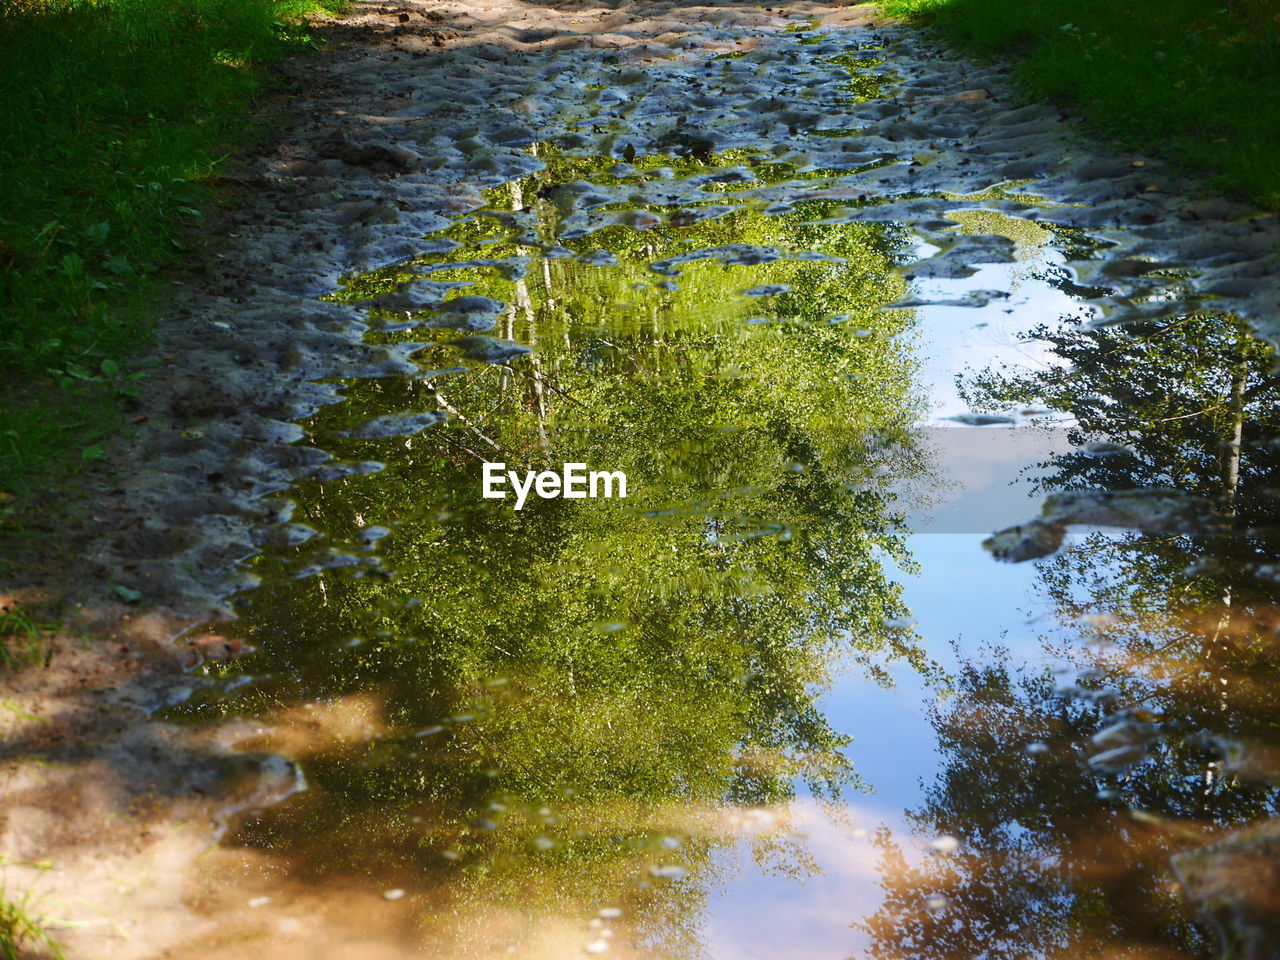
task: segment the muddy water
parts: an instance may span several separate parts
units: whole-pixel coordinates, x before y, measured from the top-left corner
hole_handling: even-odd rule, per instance
[[[992,182],[982,191],[904,190],[881,204],[866,183],[889,164],[914,163],[924,181],[937,158],[868,151],[847,129],[794,115],[780,141],[740,133],[731,145],[683,124],[638,145],[609,125],[659,79],[606,70],[554,137],[534,139],[511,168],[480,181],[481,199],[379,269],[347,275],[322,301],[355,312],[378,375],[329,378],[342,399],[304,421],[310,474],[291,491],[291,520],[248,567],[261,585],[242,597],[231,636],[253,652],[200,668],[196,693],[172,715],[193,723],[246,719],[248,748],[277,750],[297,762],[309,788],[277,805],[245,812],[206,864],[199,910],[221,917],[222,934],[182,955],[466,958],[592,954],[657,957],[1199,957],[1215,948],[1192,903],[1212,901],[1228,937],[1260,906],[1260,874],[1195,852],[1276,810],[1274,476],[1280,463],[1271,350],[1231,315],[1164,308],[1186,294],[1186,272],[1157,262],[1124,270],[1106,252],[1134,240],[1124,229],[1060,225],[1032,184]],[[836,104],[884,97],[874,51],[843,52],[830,36],[796,30],[789,69]],[[575,463],[626,474],[626,497],[484,499],[481,465],[499,461],[520,472]],[[736,54],[699,64],[729,85],[760,66]]]

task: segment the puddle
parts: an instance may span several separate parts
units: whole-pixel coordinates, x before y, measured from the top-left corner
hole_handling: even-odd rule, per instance
[[[253,748],[279,750],[302,762],[311,790],[244,818],[224,849],[221,880],[290,911],[345,890],[417,919],[404,941],[434,957],[537,955],[550,949],[652,956],[975,956],[980,941],[1031,957],[1119,944],[1181,956],[1210,949],[1174,882],[1167,860],[1263,813],[1273,792],[1225,770],[1226,742],[1273,743],[1258,701],[1238,695],[1233,657],[1268,658],[1249,635],[1274,578],[1239,555],[1265,548],[1238,529],[1274,512],[1267,477],[1271,351],[1227,319],[1203,316],[1127,330],[1092,325],[1074,266],[1106,242],[989,212],[963,218],[950,244],[970,256],[920,279],[945,253],[897,224],[830,222],[834,201],[792,194],[785,212],[768,213],[749,156],[561,161],[544,145],[543,171],[488,192],[489,205],[434,236],[436,252],[346,281],[332,298],[361,306],[370,342],[418,366],[420,375],[339,381],[344,400],[304,424],[326,478],[297,486],[293,522],[321,536],[260,556],[234,634],[258,652],[205,668],[204,685],[176,714],[197,720],[247,715],[269,726]],[[1039,565],[998,565],[981,547],[989,531],[1036,515],[1046,493],[1084,489],[1116,492],[1168,486],[1193,507],[1167,524],[1086,510],[1046,515],[1067,542]],[[626,474],[626,498],[483,499],[484,462],[522,471],[573,463]],[[257,870],[279,869],[288,884],[246,882],[233,850]],[[1236,511],[1235,524],[1195,527],[1200,511]],[[1233,475],[1221,447],[1248,424]],[[980,306],[951,305],[976,288],[1002,291]],[[336,465],[374,462],[381,470],[344,476]],[[894,308],[908,294],[940,305]]]
[[[222,933],[181,956],[532,957],[586,954],[725,958],[1212,956],[1213,938],[1193,906],[1211,904],[1228,939],[1266,910],[1246,849],[1206,867],[1195,851],[1276,810],[1274,538],[1280,452],[1272,351],[1149,239],[1093,214],[1105,204],[1007,165],[980,185],[957,179],[959,148],[924,149],[896,113],[887,66],[799,23],[784,73],[812,87],[812,116],[764,103],[758,129],[691,87],[698,120],[663,127],[685,63],[634,71],[603,64],[551,135],[520,146],[518,159],[469,181],[482,189],[403,250],[325,290],[323,303],[359,317],[360,349],[335,359],[322,379],[341,402],[308,408],[286,524],[243,570],[256,581],[226,634],[252,652],[199,668],[195,693],[168,716],[193,724],[247,717],[264,729],[245,749],[279,751],[301,764],[308,790],[244,815],[205,864],[198,910],[219,918]],[[605,496],[516,495],[526,471],[557,473],[551,492],[570,487],[566,464],[597,472]],[[699,69],[756,94],[762,55],[743,49]],[[818,105],[853,102],[880,112],[876,128],[817,126]],[[982,98],[939,99],[921,82],[910,95],[945,116]],[[484,463],[500,463],[499,497],[484,497]]]

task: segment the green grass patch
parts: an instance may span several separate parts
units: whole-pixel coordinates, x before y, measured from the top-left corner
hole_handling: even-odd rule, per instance
[[[0,0],[0,179],[0,490],[24,495],[56,472],[101,453],[97,443],[119,423],[119,400],[133,391],[131,358],[145,341],[157,289],[155,274],[189,254],[181,237],[192,236],[213,196],[204,183],[226,152],[243,140],[265,63],[310,44],[303,16],[322,7],[334,8],[340,0]]]
[[[1125,145],[1160,151],[1191,168],[1212,173],[1218,187],[1280,210],[1280,49],[1280,4],[1275,0],[1230,0],[1224,5],[1187,0],[958,0],[886,0],[886,13],[937,26],[947,38],[982,54],[1009,56],[1018,61],[1018,78],[1028,95],[1072,103],[1102,134],[1120,139]]]
[[[38,957],[54,960],[65,960],[64,955],[58,945],[44,930],[42,919],[31,912],[31,898],[29,894],[16,901],[7,899],[0,887],[0,960],[34,960]]]
[[[48,641],[46,634],[54,629],[54,625],[35,619],[19,608],[0,606],[0,671],[18,669],[44,662],[48,651]]]

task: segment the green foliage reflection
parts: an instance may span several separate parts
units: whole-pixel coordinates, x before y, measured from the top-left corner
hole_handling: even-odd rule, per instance
[[[416,343],[422,379],[348,381],[348,403],[319,417],[312,428],[343,459],[386,462],[377,477],[314,484],[300,493],[298,517],[347,547],[348,567],[293,581],[286,574],[335,560],[330,547],[269,555],[258,565],[267,582],[246,610],[242,628],[260,652],[227,669],[234,695],[210,697],[196,712],[248,711],[268,718],[295,703],[376,694],[383,733],[313,755],[306,766],[318,788],[309,798],[247,825],[244,840],[308,852],[309,870],[462,872],[457,904],[513,902],[550,912],[640,896],[651,866],[660,874],[644,897],[655,919],[643,937],[679,954],[693,941],[701,887],[661,873],[675,863],[709,881],[718,805],[775,805],[802,788],[828,798],[859,782],[842,750],[850,740],[830,726],[814,699],[850,657],[881,679],[891,657],[932,669],[901,620],[906,612],[885,564],[909,566],[893,487],[926,470],[911,433],[917,415],[904,316],[877,311],[901,292],[890,271],[898,237],[876,226],[814,226],[821,204],[775,216],[741,207],[705,221],[663,214],[652,230],[612,225],[555,243],[567,210],[560,182],[584,170],[552,163],[547,171],[495,196],[495,207],[452,228],[446,253],[351,281],[339,297],[372,304],[373,340]],[[480,496],[480,463],[490,459],[520,471],[577,462],[627,473],[627,500],[528,500],[523,510]],[[454,293],[502,303],[491,336],[533,348],[491,364],[476,359],[448,311],[404,299],[422,282],[466,284]],[[370,418],[408,409],[446,411],[450,423],[409,439],[363,440],[343,435]],[[389,528],[375,563],[360,534],[371,523]],[[732,265],[729,243],[773,251]],[[654,271],[650,265],[698,250],[713,252]],[[786,291],[760,298],[741,291],[772,283]],[[583,255],[604,250],[618,262],[594,267]]]

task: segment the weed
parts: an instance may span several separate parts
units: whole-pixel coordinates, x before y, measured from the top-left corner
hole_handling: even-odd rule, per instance
[[[47,651],[45,632],[52,629],[52,625],[37,621],[15,607],[0,605],[0,668],[13,669],[44,662]]]
[[[1271,0],[1231,0],[1223,7],[1194,0],[1068,0],[887,0],[886,9],[892,14],[937,25],[944,35],[980,53],[1010,55],[1019,59],[1018,79],[1029,95],[1073,103],[1098,131],[1125,144],[1163,152],[1186,166],[1215,174],[1217,185],[1273,209],[1280,209],[1280,112],[1270,107],[1280,100],[1280,16]]]
[[[40,467],[52,460],[71,466],[102,453],[97,443],[119,423],[122,401],[138,388],[132,358],[145,342],[159,289],[155,274],[190,254],[181,237],[191,234],[214,199],[208,178],[228,149],[244,136],[264,63],[312,43],[302,16],[334,0],[0,0],[0,100],[6,107],[0,133],[0,375],[0,490],[24,495],[44,479]]]
[[[9,900],[0,888],[0,960],[21,960],[38,956],[48,957],[52,960],[65,960],[65,956],[57,944],[44,929],[42,918],[31,913],[32,896],[29,891],[17,901]]]

